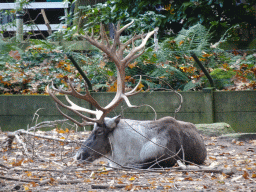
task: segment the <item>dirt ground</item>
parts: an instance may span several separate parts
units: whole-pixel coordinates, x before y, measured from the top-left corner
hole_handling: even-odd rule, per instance
[[[111,169],[107,167],[107,163],[103,158],[92,164],[88,164],[76,161],[72,158],[79,147],[79,143],[64,143],[59,141],[25,135],[18,138],[24,142],[23,145],[15,138],[12,149],[7,150],[5,143],[7,137],[7,133],[0,132],[0,138],[1,145],[0,152],[0,191],[56,191],[156,191],[239,191],[243,192],[248,191],[256,191],[256,140],[241,141],[231,140],[222,140],[215,137],[208,137],[204,136],[205,143],[207,147],[208,156],[204,166],[211,168],[215,167],[223,172],[206,171],[176,170],[178,168],[146,170],[137,170]],[[89,132],[79,133],[67,130],[55,130],[48,132],[38,131],[36,134],[64,140],[67,139],[76,141],[84,139],[88,136]]]

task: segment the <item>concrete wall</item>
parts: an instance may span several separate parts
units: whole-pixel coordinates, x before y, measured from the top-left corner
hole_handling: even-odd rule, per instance
[[[210,89],[206,89],[201,92],[179,92],[183,97],[183,104],[180,112],[176,114],[176,119],[196,123],[202,123],[225,122],[230,124],[237,132],[256,132],[256,91],[217,92],[213,91]],[[32,122],[33,114],[40,108],[44,108],[37,113],[40,115],[39,121],[43,121],[59,119],[63,119],[63,118],[58,111],[52,99],[48,96],[41,95],[33,96],[21,96],[16,95],[12,96],[0,96],[0,126],[2,130],[7,131],[7,130],[11,131],[23,128],[34,125]],[[150,105],[157,111],[157,119],[166,116],[174,116],[174,111],[179,105],[180,100],[174,92],[146,92],[130,97],[131,103],[135,105],[146,104]],[[122,103],[111,113],[110,112],[109,116],[119,115],[123,110],[124,117],[127,118],[142,120],[149,119],[154,119],[154,111],[149,107],[144,106],[136,109],[127,108],[126,104]],[[93,97],[101,104],[104,106],[110,102],[116,93],[92,93]],[[75,98],[70,99],[79,105],[90,108],[90,104]],[[64,112],[77,118],[74,114],[63,109]],[[60,100],[65,100],[64,96],[59,96]]]

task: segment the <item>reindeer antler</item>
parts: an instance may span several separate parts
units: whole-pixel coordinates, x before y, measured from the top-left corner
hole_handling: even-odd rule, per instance
[[[135,22],[133,21],[121,28],[120,27],[120,22],[118,23],[113,42],[112,44],[108,38],[103,25],[100,25],[100,37],[101,41],[94,40],[93,33],[91,37],[87,34],[81,36],[108,55],[109,58],[115,63],[117,70],[117,91],[115,96],[111,102],[105,107],[101,107],[97,101],[91,96],[87,86],[85,87],[86,91],[85,95],[78,93],[74,88],[72,79],[66,79],[67,82],[71,91],[66,91],[61,89],[57,89],[52,85],[54,91],[65,94],[66,100],[72,106],[68,106],[62,103],[49,88],[49,85],[47,88],[49,95],[53,98],[57,105],[58,110],[67,118],[80,126],[83,126],[94,123],[103,123],[104,117],[111,111],[118,106],[120,102],[124,100],[129,107],[138,107],[133,105],[129,102],[128,97],[136,94],[141,91],[136,91],[138,87],[141,82],[141,76],[138,83],[134,89],[129,92],[125,93],[125,69],[131,61],[135,59],[140,56],[144,52],[144,48],[148,39],[158,30],[158,28],[146,34],[138,35],[134,36],[123,44],[120,40],[121,33],[131,25]],[[70,100],[67,95],[69,95],[85,100],[93,105],[97,110],[95,111],[81,107],[77,105]],[[59,105],[72,111],[83,119],[82,123],[79,122],[65,114],[59,109],[58,105]],[[123,53],[129,44],[132,44],[132,48],[129,54],[124,57]],[[143,39],[140,45],[136,47],[134,44],[134,42],[139,39]],[[96,116],[95,118],[91,118],[84,115],[80,112],[88,113]]]

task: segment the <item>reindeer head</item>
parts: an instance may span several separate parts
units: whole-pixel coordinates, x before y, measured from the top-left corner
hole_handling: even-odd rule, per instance
[[[78,160],[82,160],[93,161],[97,159],[103,155],[109,154],[111,151],[111,145],[109,139],[109,134],[111,134],[117,126],[121,118],[121,116],[117,116],[113,118],[108,118],[107,116],[104,120],[103,124],[99,124],[99,123],[94,124],[94,128],[91,134],[88,139],[84,142],[82,146],[79,150],[76,155],[76,159]]]

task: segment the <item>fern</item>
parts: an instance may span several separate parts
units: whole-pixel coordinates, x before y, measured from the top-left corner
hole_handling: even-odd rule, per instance
[[[200,24],[196,24],[188,29],[183,29],[179,32],[178,36],[173,40],[175,40],[177,44],[182,45],[180,47],[182,51],[188,51],[201,52],[202,50],[206,50],[210,48],[211,33],[204,26]]]

